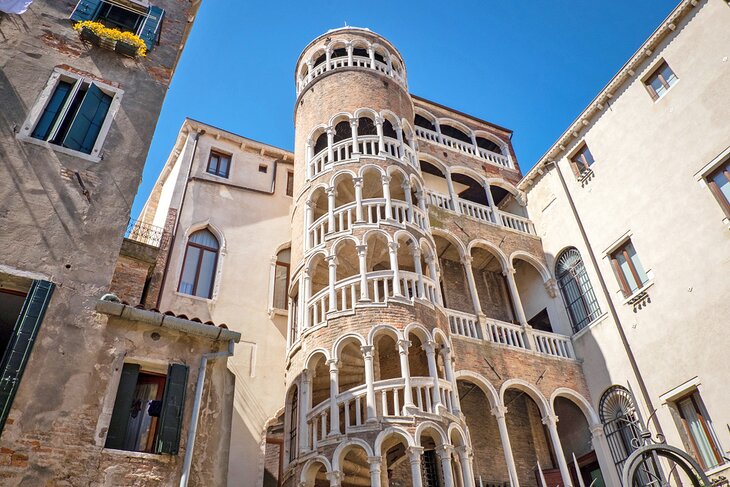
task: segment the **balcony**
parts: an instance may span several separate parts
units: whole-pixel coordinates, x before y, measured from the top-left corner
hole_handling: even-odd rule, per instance
[[[575,354],[570,337],[563,335],[532,329],[490,318],[486,320],[483,327],[475,315],[453,310],[445,309],[447,315],[452,335],[491,343],[521,350],[530,350],[546,356],[571,359],[576,359]]]
[[[427,276],[407,271],[398,271],[398,279],[399,289],[395,289],[393,283],[393,271],[389,270],[367,272],[364,276],[358,275],[344,279],[336,283],[333,290],[328,286],[320,290],[309,299],[306,310],[309,328],[325,324],[329,314],[353,314],[356,308],[383,306],[393,299],[414,303],[416,299],[428,301],[433,304],[439,304],[439,296],[436,283]]]
[[[297,80],[297,96],[316,79],[328,72],[338,69],[352,67],[372,69],[392,78],[407,90],[407,84],[405,78],[399,71],[388,64],[377,59],[368,56],[354,55],[348,56],[342,56],[330,58],[328,62],[324,61],[317,65],[310,68],[308,73]]]
[[[124,237],[126,239],[147,245],[152,247],[159,248],[161,244],[162,237],[164,232],[163,228],[159,227],[137,220],[130,219],[127,226]]]
[[[435,192],[427,189],[425,192],[427,201],[429,205],[457,214],[461,214],[466,216],[486,223],[500,226],[531,235],[537,235],[534,226],[529,219],[497,210],[496,215],[492,208],[469,201],[457,197],[451,198],[447,195]]]
[[[418,170],[419,166],[414,150],[406,144],[402,143],[395,139],[386,136],[382,137],[382,151],[379,136],[365,135],[358,137],[356,143],[354,138],[343,140],[332,145],[332,151],[327,147],[321,150],[309,160],[307,165],[308,177],[312,179],[331,169],[337,164],[355,162],[360,156],[379,157],[389,157],[400,161]]]
[[[336,400],[340,421],[344,418],[344,431],[340,431],[340,425],[331,423],[332,409],[331,402],[327,400],[321,402],[307,413],[308,437],[308,448],[314,451],[333,430],[336,434],[353,432],[367,425],[367,385],[363,384],[336,395]],[[374,381],[375,402],[374,407],[376,419],[380,421],[412,423],[412,419],[403,415],[406,381],[402,378]],[[428,416],[439,415],[444,412],[434,407],[433,394],[435,383],[433,377],[411,377],[409,381],[413,403],[413,409],[409,409],[409,414]],[[455,402],[451,383],[444,379],[438,379],[438,398],[448,413],[455,414]]]
[[[416,126],[415,131],[417,136],[426,141],[444,146],[472,157],[484,160],[492,164],[512,169],[514,168],[508,156],[493,152],[471,143],[468,143],[423,127]]]

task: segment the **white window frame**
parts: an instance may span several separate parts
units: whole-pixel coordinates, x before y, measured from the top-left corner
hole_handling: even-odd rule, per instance
[[[708,184],[707,179],[711,173],[712,173],[730,158],[730,145],[723,150],[714,158],[693,175],[701,187],[710,193],[714,200],[716,199],[712,193],[711,189]],[[721,207],[721,214],[723,215],[722,222],[730,229],[730,217],[726,216]]]
[[[102,148],[114,118],[120,106],[124,91],[121,89],[99,81],[95,79],[87,78],[80,74],[56,67],[38,98],[32,107],[16,138],[21,141],[43,146],[58,152],[75,156],[93,162],[100,162],[103,157]],[[32,133],[39,121],[60,81],[64,81],[76,84],[83,81],[95,84],[102,92],[112,97],[112,101],[93,148],[90,154],[68,148],[32,137]]]

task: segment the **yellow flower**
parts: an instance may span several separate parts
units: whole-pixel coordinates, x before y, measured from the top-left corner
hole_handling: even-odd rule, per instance
[[[83,21],[75,24],[73,28],[79,32],[83,29],[87,28],[100,37],[123,42],[131,45],[137,48],[137,55],[141,57],[145,56],[147,51],[147,47],[143,40],[138,36],[131,32],[124,32],[117,29],[107,27],[101,23],[92,21]]]

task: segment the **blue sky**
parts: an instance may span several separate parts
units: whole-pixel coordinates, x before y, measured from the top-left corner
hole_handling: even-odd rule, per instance
[[[677,4],[677,0],[648,1],[620,0],[605,2],[579,0],[445,1],[273,1],[203,0],[201,7],[164,104],[131,215],[139,213],[171,149],[185,116],[190,117],[250,138],[291,150],[293,146],[294,65],[302,49],[314,38],[329,29],[348,25],[367,27],[391,40],[405,58],[410,91],[418,95],[514,130],[513,145],[524,173],[530,168]]]

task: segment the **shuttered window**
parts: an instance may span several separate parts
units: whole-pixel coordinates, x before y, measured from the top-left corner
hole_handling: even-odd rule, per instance
[[[82,78],[71,81],[59,81],[43,111],[31,135],[34,138],[46,141],[50,143],[88,154],[92,152],[107,116],[113,97],[100,89],[97,85]]]
[[[164,10],[156,6],[142,7],[133,10],[131,2],[124,4],[112,1],[92,0],[80,0],[77,4],[70,17],[74,21],[99,21],[107,26],[134,33],[144,41],[148,50],[152,50],[153,46],[159,42],[161,27],[164,16]]]
[[[155,453],[177,454],[179,447],[179,443],[188,371],[188,367],[180,364],[171,364],[166,375],[141,370],[140,365],[127,363],[123,367],[108,430],[105,447],[122,450]]]
[[[4,351],[0,365],[0,432],[3,429],[9,413],[22,376],[54,289],[54,283],[39,280],[33,282],[24,302],[7,346]]]

